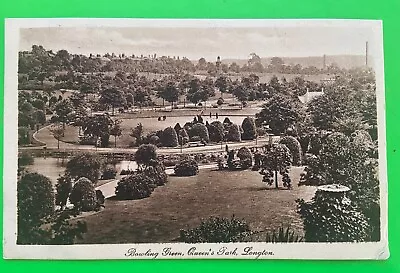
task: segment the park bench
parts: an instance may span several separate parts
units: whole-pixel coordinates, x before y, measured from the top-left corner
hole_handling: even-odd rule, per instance
[[[188,146],[190,147],[205,146],[207,145],[203,142],[201,141],[190,141],[192,142],[188,142]]]

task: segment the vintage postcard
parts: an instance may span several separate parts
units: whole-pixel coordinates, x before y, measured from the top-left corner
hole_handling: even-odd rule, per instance
[[[371,20],[261,20],[117,19],[7,19],[6,23],[4,141],[4,220],[4,258],[11,259],[351,259],[385,259],[389,257],[387,226],[387,196],[383,43],[382,22]]]

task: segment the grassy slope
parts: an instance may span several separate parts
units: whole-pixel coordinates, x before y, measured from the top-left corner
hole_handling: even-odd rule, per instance
[[[157,188],[148,199],[124,201],[106,200],[106,207],[102,212],[85,217],[88,224],[88,232],[80,243],[92,244],[97,243],[120,243],[169,242],[179,237],[179,230],[196,227],[203,219],[213,216],[231,217],[232,214],[249,222],[253,230],[271,230],[290,224],[299,234],[303,233],[301,220],[296,212],[296,205],[295,200],[299,198],[310,199],[314,194],[315,189],[311,187],[297,187],[301,169],[293,168],[291,172],[294,188],[293,190],[277,190],[267,187],[261,180],[261,175],[252,171],[228,171],[202,170],[198,176],[187,178],[171,177],[167,185]]]

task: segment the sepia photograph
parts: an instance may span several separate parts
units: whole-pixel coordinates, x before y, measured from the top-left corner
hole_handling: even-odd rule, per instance
[[[312,20],[74,19],[7,19],[6,24],[5,70],[4,225],[4,258],[11,259],[385,259],[389,256],[387,240],[387,198],[383,37],[381,20]]]

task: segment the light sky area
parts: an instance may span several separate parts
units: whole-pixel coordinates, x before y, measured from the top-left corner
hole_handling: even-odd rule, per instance
[[[213,28],[177,28],[121,27],[62,27],[40,28],[25,28],[20,30],[20,50],[30,50],[33,44],[40,45],[55,52],[61,49],[66,49],[71,53],[82,54],[97,53],[101,54],[110,53],[132,55],[147,55],[155,53],[159,56],[185,56],[192,60],[197,60],[202,57],[213,62],[218,55],[223,59],[247,59],[252,51],[262,57],[270,57],[274,56],[287,57],[298,57],[330,55],[365,55],[365,42],[369,41],[369,48],[374,47],[373,31],[365,27],[324,27],[286,27],[274,28],[270,27],[246,28],[229,28],[225,27]]]

